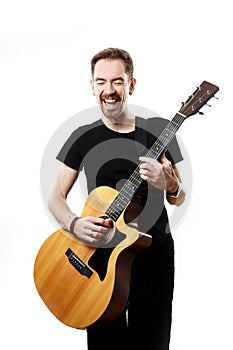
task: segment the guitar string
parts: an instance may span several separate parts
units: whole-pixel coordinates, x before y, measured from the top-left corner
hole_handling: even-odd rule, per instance
[[[187,111],[187,107],[189,106],[191,101],[195,100],[203,103],[199,108],[203,106],[212,96],[207,96],[209,97],[206,101],[202,101],[204,95],[206,95],[206,91],[204,90],[202,95],[197,97],[194,93],[188,102],[188,106],[184,104],[184,105],[171,121],[167,125],[151,149],[147,152],[146,156],[151,157],[158,159],[163,150],[166,146],[171,140],[176,132],[179,128],[187,116],[185,116],[183,110]],[[109,213],[117,219],[121,213],[125,206],[130,200],[135,191],[138,187],[142,181],[142,180],[139,174],[140,162],[138,166],[128,180],[119,193],[116,198],[110,206],[107,211]],[[199,86],[199,95],[201,91],[203,87]],[[194,107],[195,103],[191,105],[193,109]],[[179,112],[181,113],[181,110],[183,115],[180,115]],[[161,140],[165,139],[165,143]],[[212,91],[209,88],[208,91]],[[118,212],[115,212],[117,208]]]
[[[124,185],[115,199],[109,207],[106,212],[112,219],[117,220],[122,211],[130,200],[142,181],[139,173],[141,162],[130,176],[130,177]],[[175,116],[167,125],[145,156],[148,157],[158,159],[163,150],[166,146],[171,140],[185,119],[184,117],[177,113]]]
[[[113,215],[118,217],[126,204],[127,204],[132,197],[133,194],[140,184],[142,180],[138,172],[139,166],[138,166],[133,173],[127,182],[122,188],[119,194],[115,200],[109,208],[108,212]],[[179,115],[176,115],[171,122],[168,123],[168,124],[155,143],[146,155],[147,156],[159,157],[160,152],[154,153],[154,149],[156,146],[156,151],[158,151],[158,143],[160,147],[159,150],[161,149],[161,146],[164,147],[164,142],[160,142],[160,138],[163,138],[166,142],[166,144],[169,143],[174,134],[178,129],[183,122],[184,118]],[[174,119],[180,117],[177,124]],[[117,208],[118,212],[115,212]],[[113,213],[110,211],[113,210]]]

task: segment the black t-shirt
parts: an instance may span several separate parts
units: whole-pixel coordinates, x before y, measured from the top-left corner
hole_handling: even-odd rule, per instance
[[[127,181],[139,164],[139,156],[146,154],[146,151],[153,145],[157,138],[167,125],[168,121],[161,118],[156,118],[144,119],[136,116],[136,126],[134,131],[127,133],[122,133],[116,132],[106,127],[101,119],[91,124],[80,127],[73,132],[66,142],[56,158],[68,166],[78,171],[84,170],[87,179],[88,193],[97,187],[102,186],[108,186],[120,190],[125,181]],[[142,181],[133,198],[143,209],[138,218],[139,227],[143,232],[148,231],[154,225],[162,232],[164,232],[168,223],[167,214],[164,205],[164,192],[153,187]],[[167,147],[166,157],[174,164],[183,159],[175,136]]]

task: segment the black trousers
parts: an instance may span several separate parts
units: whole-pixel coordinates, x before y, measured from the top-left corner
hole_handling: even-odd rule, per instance
[[[170,234],[157,234],[153,239],[152,245],[134,259],[132,267],[131,282],[129,300],[126,310],[120,316],[117,320],[108,327],[90,330],[87,331],[88,346],[88,350],[161,350],[168,350],[169,348],[171,323],[172,319],[172,304],[174,284],[174,247],[173,240]]]

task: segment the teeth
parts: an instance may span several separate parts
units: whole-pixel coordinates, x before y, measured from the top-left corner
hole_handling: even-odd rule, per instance
[[[113,100],[107,100],[106,98],[105,102],[108,103],[115,103],[117,101]]]

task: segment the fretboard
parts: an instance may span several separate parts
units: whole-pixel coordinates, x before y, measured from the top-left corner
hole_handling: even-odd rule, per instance
[[[134,194],[140,185],[142,181],[141,177],[139,172],[141,163],[139,164],[129,178],[122,187],[120,191],[114,200],[111,204],[106,211],[106,214],[110,217],[116,222],[123,211],[131,200]],[[177,113],[172,120],[168,123],[155,142],[145,155],[147,157],[158,159],[165,148],[170,142],[173,138],[185,119],[184,115]]]

